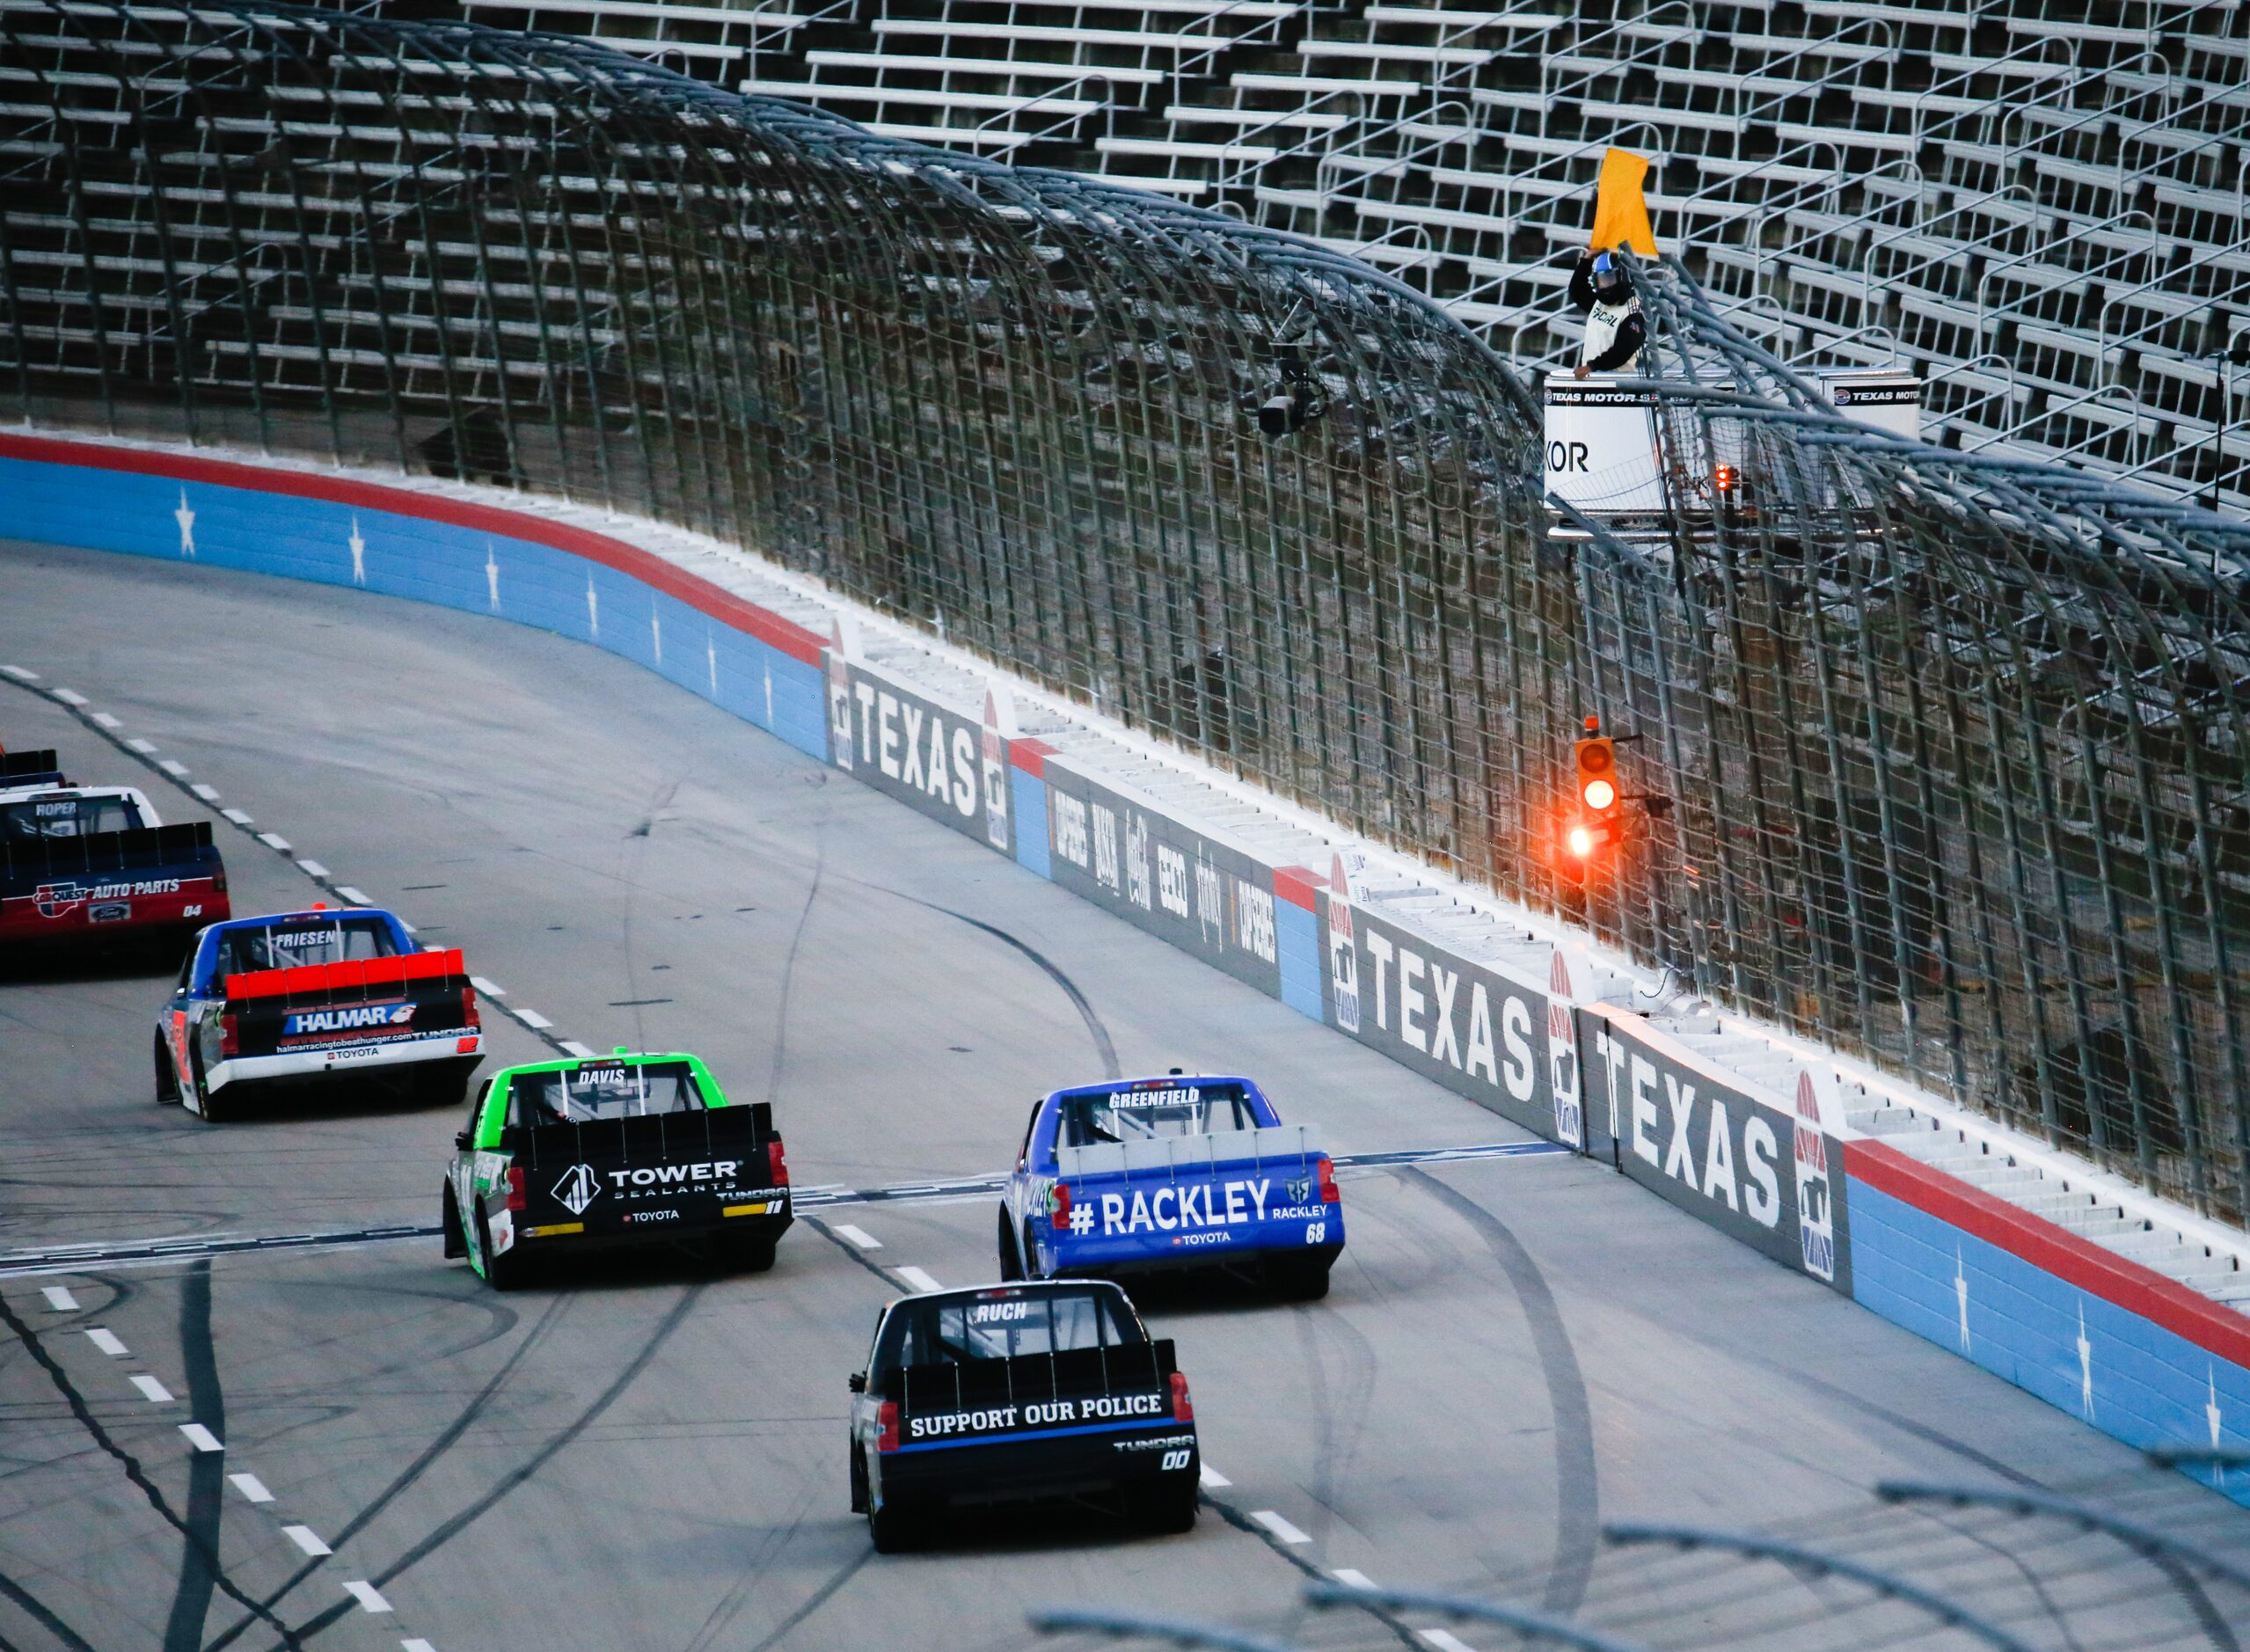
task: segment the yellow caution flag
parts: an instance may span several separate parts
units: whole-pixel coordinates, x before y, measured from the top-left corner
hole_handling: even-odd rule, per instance
[[[1590,245],[1596,252],[1607,252],[1624,245],[1643,257],[1654,258],[1657,252],[1642,186],[1650,164],[1649,158],[1615,148],[1606,150],[1598,179],[1596,211]]]

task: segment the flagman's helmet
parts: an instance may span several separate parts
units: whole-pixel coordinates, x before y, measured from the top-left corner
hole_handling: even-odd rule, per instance
[[[1618,262],[1611,252],[1599,253],[1594,262],[1592,276],[1593,285],[1597,294],[1606,300],[1621,296],[1625,287],[1624,273]]]

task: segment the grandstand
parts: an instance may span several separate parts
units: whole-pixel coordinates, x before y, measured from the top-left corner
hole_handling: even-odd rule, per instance
[[[1584,239],[1599,157],[1612,143],[1647,154],[1656,232],[1738,325],[1794,364],[1910,364],[1929,382],[1926,436],[1947,447],[2074,465],[2129,482],[2250,509],[2250,437],[2240,417],[2250,342],[2250,47],[2239,0],[1636,0],[1574,6],[1553,0],[764,0],[738,7],[659,0],[459,0],[476,20],[585,33],[730,87],[815,104],[885,134],[1121,180],[1326,242],[1434,296],[1508,358],[1537,368],[1574,348],[1575,322],[1561,303],[1567,255]]]

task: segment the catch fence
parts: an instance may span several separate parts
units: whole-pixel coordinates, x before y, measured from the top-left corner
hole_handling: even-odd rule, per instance
[[[1676,271],[1636,272],[1659,335],[1671,529],[1655,540],[1555,535],[1541,490],[1537,392],[1457,324],[1396,281],[1309,243],[1098,181],[915,148],[793,106],[737,97],[581,42],[230,0],[194,9],[9,0],[0,6],[0,388],[27,421],[402,467],[600,502],[749,546],[1512,900],[1575,917],[1691,985],[2064,1140],[2236,1222],[2250,1204],[2250,870],[2248,535],[2161,501],[1858,435],[1716,318]],[[1628,787],[1665,798],[1612,870],[1579,887],[1559,866],[1572,742],[1589,712],[1630,735]],[[1709,481],[1721,457],[1744,479],[1723,497]]]

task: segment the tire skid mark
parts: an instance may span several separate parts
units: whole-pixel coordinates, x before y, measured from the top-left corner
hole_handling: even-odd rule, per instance
[[[214,1559],[218,1555],[223,1512],[223,1454],[197,1450],[189,1456],[187,1506],[188,1540],[184,1546],[180,1573],[168,1615],[164,1643],[164,1652],[198,1652],[215,1588]],[[217,1370],[212,1328],[211,1262],[203,1258],[181,1278],[179,1328],[190,1416],[223,1440],[227,1437],[223,1393]]]
[[[837,1568],[823,1584],[767,1636],[752,1648],[750,1652],[771,1652],[837,1593],[873,1556],[873,1550],[870,1547],[862,1550]]]
[[[96,1652],[96,1648],[73,1631],[56,1613],[4,1573],[0,1573],[0,1597],[11,1601],[50,1634],[68,1652]]]
[[[15,1334],[65,1399],[72,1416],[106,1453],[116,1460],[157,1514],[192,1546],[202,1546],[199,1534],[174,1510],[160,1488],[151,1480],[136,1458],[120,1446],[95,1416],[69,1376],[5,1298],[0,1297],[0,1322]],[[298,1649],[303,1644],[296,1633],[267,1608],[254,1601],[227,1576],[216,1554],[206,1548],[203,1556],[216,1587],[280,1635],[283,1646]]]
[[[1116,1079],[1124,1076],[1112,1038],[1086,996],[1071,977],[1041,952],[1004,928],[977,917],[895,891],[888,891],[900,898],[952,918],[994,938],[1022,954],[1052,979],[1069,998],[1083,1021],[1102,1062],[1105,1078]]]
[[[555,1433],[532,1457],[466,1508],[437,1526],[370,1580],[380,1589],[444,1546],[533,1476],[603,1415],[639,1375],[686,1318],[708,1287],[699,1283],[687,1288],[617,1377],[578,1416]],[[299,1634],[309,1640],[359,1609],[348,1600],[332,1606],[300,1626]]]
[[[1477,1230],[1502,1268],[1522,1306],[1548,1391],[1554,1425],[1558,1503],[1555,1558],[1541,1602],[1544,1610],[1566,1617],[1575,1613],[1589,1590],[1600,1539],[1598,1473],[1587,1384],[1553,1294],[1537,1263],[1507,1224],[1476,1201],[1420,1167],[1406,1167],[1399,1173],[1426,1191]]]

